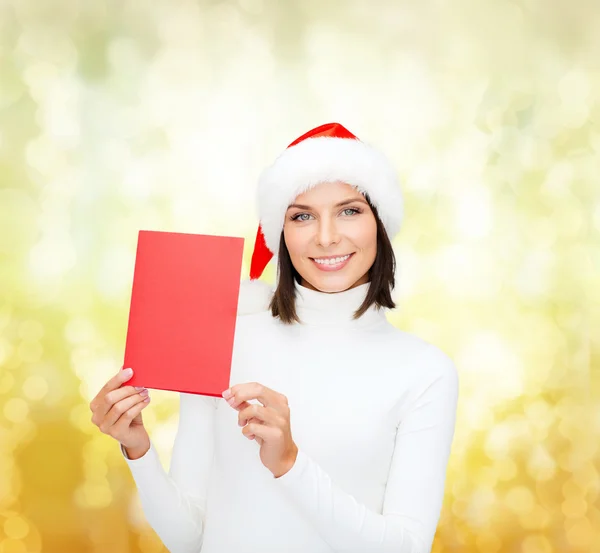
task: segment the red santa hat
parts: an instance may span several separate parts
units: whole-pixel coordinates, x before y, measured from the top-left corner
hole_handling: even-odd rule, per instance
[[[379,216],[391,241],[400,229],[403,216],[403,199],[395,169],[382,153],[359,139],[339,123],[328,123],[312,129],[292,142],[270,167],[266,168],[259,177],[257,192],[257,200],[260,222],[257,232],[250,270],[250,281],[258,280],[271,259],[277,254],[286,211],[298,195],[323,182],[341,181],[356,187],[359,192],[368,194],[369,198],[378,211]],[[258,289],[257,282],[252,288],[254,294]]]

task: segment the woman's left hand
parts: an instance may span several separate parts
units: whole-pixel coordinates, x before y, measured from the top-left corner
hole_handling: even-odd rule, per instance
[[[256,382],[233,385],[222,394],[232,408],[238,410],[238,424],[243,427],[242,432],[248,439],[255,439],[260,446],[260,458],[262,463],[277,478],[288,472],[294,464],[296,460],[298,449],[292,438],[290,423],[290,410],[286,396]],[[257,399],[263,405],[247,403],[253,399]]]

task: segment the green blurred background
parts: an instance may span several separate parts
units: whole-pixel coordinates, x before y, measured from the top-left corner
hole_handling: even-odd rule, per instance
[[[597,1],[488,0],[360,1],[148,1],[0,0],[0,553],[166,552],[144,518],[130,474],[116,442],[92,425],[89,401],[122,364],[137,236],[139,229],[245,236],[244,274],[246,278],[257,224],[254,197],[257,175],[295,138],[316,125],[336,120],[389,155],[399,171],[406,200],[405,226],[394,242],[399,263],[398,310],[389,316],[394,324],[442,347],[455,359],[460,375],[460,404],[442,515],[433,551],[543,553],[600,551],[600,314],[600,154],[600,12]],[[167,468],[178,417],[178,394],[154,390],[144,418]],[[276,270],[271,265],[263,278],[273,284]]]

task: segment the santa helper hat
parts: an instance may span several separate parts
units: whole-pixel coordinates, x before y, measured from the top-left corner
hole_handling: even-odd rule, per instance
[[[270,167],[266,168],[258,178],[257,201],[260,220],[251,261],[250,280],[242,280],[237,314],[248,314],[267,309],[273,290],[268,284],[259,279],[270,260],[277,255],[286,210],[296,197],[320,183],[342,181],[357,188],[359,192],[367,194],[375,207],[391,241],[400,229],[403,217],[403,198],[394,168],[383,154],[359,139],[339,123],[328,123],[312,129],[292,142]]]

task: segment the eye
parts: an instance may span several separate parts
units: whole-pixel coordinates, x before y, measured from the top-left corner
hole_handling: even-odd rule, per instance
[[[295,221],[297,220],[302,221],[306,221],[309,219],[303,218],[301,218],[305,216],[310,217],[310,215],[306,213],[300,213],[296,215],[291,217],[291,220]]]
[[[308,221],[311,215],[307,213],[299,213],[289,218],[293,221],[304,221],[302,222]],[[347,208],[340,212],[344,215],[351,216],[355,214],[361,213],[361,210],[357,208]]]

